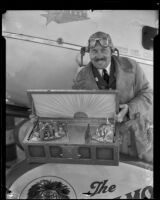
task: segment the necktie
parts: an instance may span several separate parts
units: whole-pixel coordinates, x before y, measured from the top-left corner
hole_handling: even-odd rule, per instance
[[[109,83],[109,76],[106,69],[103,69],[103,78],[107,83],[108,85]]]

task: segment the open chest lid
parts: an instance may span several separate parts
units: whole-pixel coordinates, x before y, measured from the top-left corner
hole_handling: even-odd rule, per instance
[[[27,92],[32,108],[32,113],[41,118],[76,118],[76,116],[80,116],[78,114],[82,117],[93,118],[113,118],[115,114],[118,110],[117,111],[118,108],[117,103],[118,105],[117,96],[117,91],[115,90],[27,90]]]

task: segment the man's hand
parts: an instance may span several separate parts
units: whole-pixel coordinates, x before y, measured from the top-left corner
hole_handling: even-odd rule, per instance
[[[29,117],[31,122],[33,123],[37,121],[37,116],[33,114],[30,114]]]
[[[129,109],[128,105],[126,104],[120,104],[119,107],[121,109],[119,113],[115,116],[115,118],[117,122],[122,122]]]

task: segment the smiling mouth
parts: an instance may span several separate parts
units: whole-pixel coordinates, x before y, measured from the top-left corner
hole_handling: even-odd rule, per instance
[[[95,60],[95,62],[103,62],[107,60],[104,59],[99,59]]]
[[[99,60],[95,62],[98,63],[100,64],[105,62],[105,60]]]

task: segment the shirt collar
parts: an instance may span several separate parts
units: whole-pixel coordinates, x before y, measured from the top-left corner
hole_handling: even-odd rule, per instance
[[[110,64],[105,68],[107,71],[109,76],[110,74],[111,61]],[[98,69],[99,72],[101,76],[104,74],[102,73],[103,71],[103,69]]]

